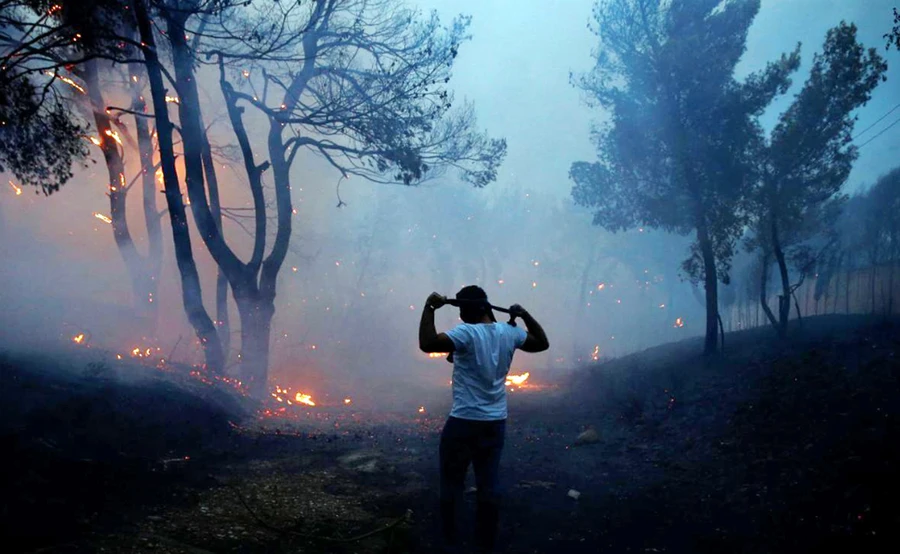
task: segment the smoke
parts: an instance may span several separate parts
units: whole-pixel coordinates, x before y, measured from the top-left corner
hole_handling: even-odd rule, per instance
[[[466,284],[480,284],[497,305],[522,304],[545,326],[553,346],[549,353],[516,356],[513,369],[552,379],[560,373],[600,360],[703,333],[702,292],[682,280],[678,270],[690,240],[646,229],[611,235],[591,225],[591,214],[572,205],[567,169],[573,160],[593,158],[589,125],[598,118],[569,83],[569,73],[590,69],[593,38],[584,26],[590,14],[591,0],[526,6],[519,2],[467,2],[421,1],[423,9],[437,9],[446,20],[457,11],[473,14],[472,42],[463,46],[452,84],[458,95],[474,100],[481,126],[509,141],[509,155],[497,182],[480,191],[448,178],[413,187],[373,185],[359,178],[341,179],[322,158],[302,153],[294,167],[294,233],[292,248],[280,275],[272,335],[272,382],[316,395],[337,398],[363,395],[408,398],[447,386],[451,367],[441,359],[430,359],[417,350],[416,332],[424,298],[433,290],[450,295]],[[91,346],[114,355],[151,342],[179,362],[202,363],[202,356],[182,309],[179,277],[173,260],[171,232],[164,217],[164,259],[158,299],[159,321],[151,331],[135,310],[129,279],[108,225],[92,215],[108,213],[106,172],[99,150],[92,150],[92,161],[58,192],[48,197],[0,189],[0,303],[3,315],[0,349],[45,348],[84,333]],[[857,21],[864,44],[878,46],[887,23],[890,2],[866,3],[865,10],[855,2],[775,2],[765,2],[752,32],[745,61],[748,73],[802,39],[806,64],[828,28],[843,18]],[[233,170],[226,159],[233,136],[215,121],[223,115],[213,109],[203,116],[213,123],[213,142],[224,148],[219,159],[223,206],[236,209],[225,223],[225,235],[246,260],[252,243],[242,227],[241,209],[252,205],[240,169]],[[851,181],[856,186],[885,171],[897,139],[887,137],[862,152]],[[207,309],[214,313],[216,268],[197,235],[191,238],[201,274]],[[881,88],[860,118],[860,129],[877,119],[897,97],[895,83]],[[139,193],[133,193],[128,205],[130,227],[141,252],[147,250]],[[238,315],[231,300],[232,332],[228,371],[234,371],[240,344]],[[214,74],[200,73],[207,106],[220,106]],[[448,306],[437,313],[439,332],[457,324],[457,312]],[[751,294],[740,282],[722,292],[737,302]],[[249,120],[251,139],[264,142],[266,122]],[[739,273],[751,263],[739,256],[733,272]],[[136,174],[135,156],[130,156],[128,176]]]

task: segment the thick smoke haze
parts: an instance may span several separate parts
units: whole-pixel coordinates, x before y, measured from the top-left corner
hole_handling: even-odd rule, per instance
[[[293,168],[294,238],[279,283],[272,337],[272,381],[337,399],[346,394],[392,395],[402,400],[446,386],[451,367],[441,359],[430,359],[417,350],[416,332],[423,301],[432,290],[451,295],[466,284],[481,284],[495,305],[523,304],[549,331],[551,351],[514,361],[513,370],[548,379],[593,361],[703,334],[703,291],[683,280],[679,268],[691,240],[644,228],[612,235],[591,224],[592,213],[573,204],[568,171],[572,161],[594,159],[591,129],[602,117],[570,83],[570,75],[590,71],[596,39],[588,28],[592,0],[540,2],[457,0],[424,0],[415,4],[425,11],[436,10],[446,23],[459,13],[472,15],[471,40],[462,46],[450,83],[458,101],[473,101],[480,128],[508,141],[508,154],[496,182],[477,190],[447,173],[415,187],[372,184],[358,177],[343,179],[321,158],[304,153]],[[106,167],[96,150],[68,184],[48,197],[4,186],[0,193],[0,243],[2,262],[0,349],[46,348],[85,333],[98,358],[128,352],[136,346],[158,347],[177,361],[202,364],[202,354],[182,308],[180,282],[173,258],[171,231],[164,226],[164,259],[158,296],[160,318],[155,336],[145,337],[145,328],[134,313],[131,286],[108,224],[93,215],[108,213]],[[794,88],[770,109],[764,121],[772,125],[805,80],[813,53],[819,50],[827,30],[842,20],[857,23],[862,44],[878,48],[891,66],[899,61],[896,52],[883,52],[892,1],[765,0],[751,31],[740,71],[746,75],[802,43],[802,64],[794,79]],[[211,138],[219,148],[224,206],[231,208],[224,232],[246,258],[251,248],[240,209],[252,206],[226,125],[215,72],[202,70],[200,86],[218,112],[203,115],[213,122]],[[860,191],[894,166],[900,135],[895,129],[875,138],[876,128],[856,140],[862,149],[844,191]],[[892,108],[900,97],[900,83],[894,77],[876,89],[871,102],[858,113],[857,133],[867,128]],[[214,302],[216,269],[200,238],[192,236],[208,309]],[[132,198],[128,208],[139,249],[146,250],[138,198]],[[240,340],[237,313],[232,303],[232,336],[228,371],[235,370]],[[745,297],[742,283],[723,289],[723,301],[738,305]],[[438,331],[455,324],[457,312],[448,307],[437,313]],[[739,312],[725,312],[729,330],[749,323]],[[249,122],[253,140],[265,141],[265,122]],[[735,272],[749,262],[738,255]],[[126,174],[138,173],[133,158]]]

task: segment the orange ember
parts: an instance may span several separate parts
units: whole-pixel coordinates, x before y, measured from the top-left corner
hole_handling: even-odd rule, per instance
[[[72,337],[72,341],[76,343],[77,344],[81,344],[84,342],[85,336],[82,332]]]
[[[10,186],[13,190],[16,196],[20,196],[23,192],[21,188],[16,185],[11,179],[10,181],[8,181]]]
[[[675,322],[673,326],[674,327],[679,328],[684,326],[684,323],[682,318],[680,317],[678,317]]]
[[[110,129],[106,129],[108,130],[105,130],[105,134],[121,145],[123,144],[121,139],[118,133],[117,132]]]
[[[298,392],[295,396],[295,401],[299,403],[305,404],[311,406],[316,406],[315,402],[311,399],[311,395]]]
[[[446,352],[431,352],[433,353],[428,353],[428,357],[432,359],[440,358],[444,358],[450,354]]]
[[[418,413],[423,414],[427,411],[426,410],[424,406],[420,406],[418,409]]]
[[[65,83],[79,91],[80,93],[85,94],[85,89],[71,79],[54,73],[51,71],[47,71],[46,74]]]

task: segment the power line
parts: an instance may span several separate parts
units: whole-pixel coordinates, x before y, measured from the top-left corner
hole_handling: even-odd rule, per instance
[[[874,127],[886,118],[900,107],[900,103],[898,103],[885,114],[873,123],[852,137],[854,140],[858,138]]]
[[[873,136],[865,142],[857,147],[859,150],[883,134],[894,126],[900,123],[900,117],[894,121],[889,125]]]

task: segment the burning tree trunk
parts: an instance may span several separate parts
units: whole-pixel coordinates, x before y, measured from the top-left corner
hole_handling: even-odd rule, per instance
[[[152,240],[149,260],[145,259],[138,253],[128,226],[126,208],[126,199],[130,184],[126,182],[124,162],[120,136],[112,127],[112,121],[107,112],[99,77],[98,61],[92,59],[83,64],[82,73],[90,103],[97,132],[99,145],[103,153],[109,176],[108,195],[110,202],[110,218],[115,242],[124,262],[131,281],[135,307],[140,315],[155,324],[156,316],[154,297],[157,288],[155,278],[158,272],[158,262],[154,268],[147,263],[153,259],[154,247]],[[148,231],[158,216],[155,212],[147,218]],[[145,211],[148,205],[146,182],[144,193]],[[144,152],[141,152],[142,162],[142,172],[144,169]],[[150,202],[151,206],[155,204],[155,197],[151,195]],[[150,146],[150,155],[152,158],[152,146]],[[149,177],[152,182],[153,177],[152,172]],[[161,254],[157,254],[157,261]]]
[[[203,349],[208,369],[215,372],[221,372],[224,366],[224,358],[220,341],[214,325],[203,305],[199,275],[194,261],[186,215],[176,169],[172,134],[173,126],[168,116],[165,87],[162,76],[162,66],[157,54],[151,21],[143,0],[136,0],[133,4],[140,34],[157,125],[157,132],[166,198],[173,233],[176,261],[181,276],[184,307],[189,321],[194,328]],[[199,137],[195,134],[189,138],[183,135],[183,142],[194,149],[199,148]],[[197,177],[195,168],[193,178]],[[202,166],[200,170],[202,179]]]

